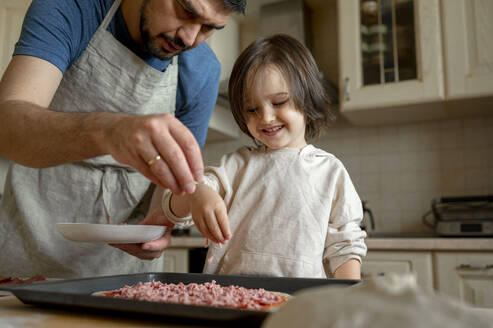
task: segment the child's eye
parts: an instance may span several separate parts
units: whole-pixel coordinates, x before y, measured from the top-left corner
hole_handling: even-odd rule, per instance
[[[273,102],[273,106],[278,107],[282,106],[283,105],[286,103],[287,103],[288,100],[285,100],[280,102],[274,103]]]
[[[246,113],[250,114],[255,113],[257,112],[257,108],[248,108],[250,109],[246,109]]]

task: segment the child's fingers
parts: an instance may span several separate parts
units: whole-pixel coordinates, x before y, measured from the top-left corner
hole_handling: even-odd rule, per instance
[[[225,209],[217,209],[215,212],[217,221],[222,233],[224,240],[226,240],[230,239],[231,235],[230,227],[229,224],[229,220]]]
[[[214,242],[218,243],[219,242],[215,235],[214,234],[210,229],[207,223],[207,215],[205,215],[201,218],[200,223],[200,227],[199,231],[207,238]]]
[[[208,229],[206,229],[205,223],[202,217],[198,218],[199,217],[194,217],[193,219],[196,226],[199,231],[204,237],[208,238],[210,237],[208,234]]]
[[[213,237],[211,238],[214,242],[219,243],[220,243],[224,242],[224,238],[222,234],[222,232],[218,224],[214,210],[206,213],[204,217],[206,225],[208,229],[211,233]]]

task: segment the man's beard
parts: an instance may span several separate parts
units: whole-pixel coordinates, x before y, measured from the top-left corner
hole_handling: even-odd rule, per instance
[[[189,47],[186,47],[181,39],[175,39],[171,38],[164,34],[160,34],[157,36],[151,36],[149,26],[149,20],[146,13],[146,9],[149,2],[149,0],[144,0],[141,7],[140,28],[140,32],[144,48],[145,51],[152,56],[158,58],[162,60],[166,60],[185,51],[189,49]],[[181,48],[179,51],[171,53],[166,50],[162,48],[161,44],[160,39],[164,39],[170,43]]]

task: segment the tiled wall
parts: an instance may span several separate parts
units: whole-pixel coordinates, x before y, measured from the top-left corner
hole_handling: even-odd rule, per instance
[[[422,222],[422,215],[430,209],[431,201],[434,197],[448,196],[493,194],[493,116],[489,116],[399,125],[372,127],[355,127],[341,121],[314,144],[319,147],[337,156],[345,165],[361,198],[368,201],[368,206],[375,216],[376,230],[384,232],[422,232],[431,231]],[[232,151],[242,144],[250,142],[247,137],[237,141],[207,144],[204,150],[204,160],[206,164],[215,163],[224,152]]]

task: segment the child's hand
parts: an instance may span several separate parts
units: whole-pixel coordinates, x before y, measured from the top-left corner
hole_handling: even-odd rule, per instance
[[[222,244],[231,237],[231,235],[225,202],[218,193],[206,185],[198,185],[195,193],[189,196],[190,198],[190,209],[194,223],[199,231],[207,238],[216,243]]]

